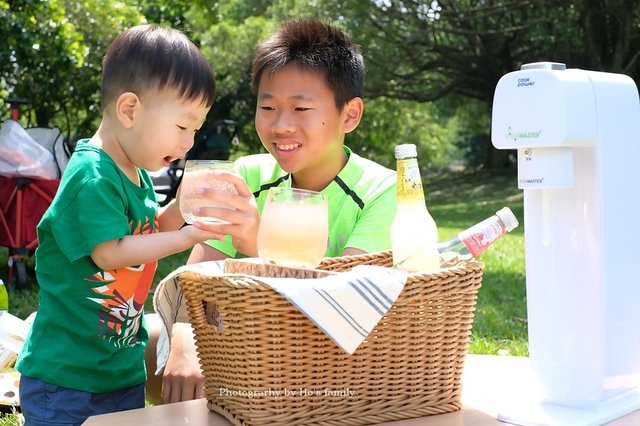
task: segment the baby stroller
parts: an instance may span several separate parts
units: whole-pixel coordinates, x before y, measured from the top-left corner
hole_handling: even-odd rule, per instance
[[[236,137],[238,127],[235,121],[229,119],[225,119],[214,122],[211,126],[208,126],[196,134],[193,148],[187,154],[185,159],[173,161],[169,166],[150,174],[161,206],[168,204],[175,196],[180,183],[185,164],[185,160],[192,159],[201,159],[224,160],[228,159],[230,154],[229,149],[232,142]]]
[[[54,128],[36,128],[23,129],[19,122],[19,105],[26,103],[25,99],[6,99],[12,110],[11,119],[4,122],[0,130],[0,245],[8,247],[8,285],[13,288],[24,288],[27,282],[26,258],[32,255],[38,246],[36,227],[44,213],[51,203],[59,185],[61,176],[70,156],[70,150],[64,142],[60,129]]]

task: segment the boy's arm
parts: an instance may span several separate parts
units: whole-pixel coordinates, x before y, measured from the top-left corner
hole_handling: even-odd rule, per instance
[[[162,374],[162,400],[166,403],[185,401],[204,397],[204,377],[200,368],[200,363],[196,349],[196,343],[191,324],[183,323],[175,323],[171,331],[171,344],[167,361]]]
[[[204,379],[197,356],[196,345],[191,324],[185,323],[175,323],[172,328],[169,355],[163,372],[162,383],[162,398],[165,403],[170,403],[190,400],[204,397]],[[188,264],[213,260],[220,260],[226,258],[225,254],[204,243],[195,245],[187,261]]]
[[[126,236],[122,239],[107,241],[95,246],[91,254],[92,259],[97,266],[104,270],[108,270],[137,265],[160,259],[170,255],[184,251],[203,241],[211,239],[221,239],[225,236],[219,232],[219,228],[213,227],[204,227],[186,226],[179,208],[180,187],[175,198],[167,205],[160,209],[158,213],[159,233],[151,234]]]
[[[197,355],[195,340],[191,324],[187,323],[174,323],[170,338],[171,342],[169,354],[163,373],[161,395],[164,403],[169,403],[185,401],[204,397],[204,378]]]
[[[227,255],[205,243],[199,243],[194,246],[187,260],[187,264],[192,264],[200,262],[209,261],[222,260],[228,257]]]
[[[122,238],[108,241],[96,245],[91,252],[91,257],[94,263],[102,270],[110,270],[148,263],[185,250],[200,242],[218,237],[218,235],[192,226],[186,226],[180,230],[141,235],[128,235]]]
[[[161,232],[167,231],[171,231],[179,229],[185,224],[185,222],[179,209],[179,205],[177,199],[174,199],[168,204],[160,209],[158,213],[159,227]]]
[[[345,247],[345,248],[341,254],[342,256],[346,256],[353,255],[364,254],[368,252],[355,248],[349,247]]]

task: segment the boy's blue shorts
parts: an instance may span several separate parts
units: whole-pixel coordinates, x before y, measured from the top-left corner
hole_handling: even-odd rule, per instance
[[[40,380],[22,375],[20,379],[19,393],[21,410],[24,416],[26,426],[81,425],[89,416],[145,407],[145,383],[120,390],[106,393],[91,393],[63,387],[47,383]]]

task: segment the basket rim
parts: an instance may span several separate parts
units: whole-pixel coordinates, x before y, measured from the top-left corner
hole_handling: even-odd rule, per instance
[[[484,268],[484,263],[476,260],[473,260],[458,264],[437,269],[438,270],[427,272],[408,272],[407,278],[407,282],[418,280],[426,276],[439,277],[444,277],[452,275],[463,275],[471,272],[482,271]],[[212,280],[226,280],[230,278],[237,280],[252,280],[260,282],[265,279],[274,278],[289,280],[309,280],[313,279],[318,280],[326,277],[311,278],[277,277],[265,277],[244,273],[223,273],[212,275],[194,271],[186,270],[178,274],[179,278],[185,278],[195,280],[199,279]],[[386,266],[379,266],[385,268],[390,268]]]

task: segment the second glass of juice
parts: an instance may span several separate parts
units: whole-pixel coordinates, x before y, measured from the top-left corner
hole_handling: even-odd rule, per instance
[[[269,191],[260,222],[257,240],[258,254],[263,260],[283,266],[313,268],[317,266],[325,255],[328,242],[328,206],[327,197],[319,192],[293,188],[273,187]]]

